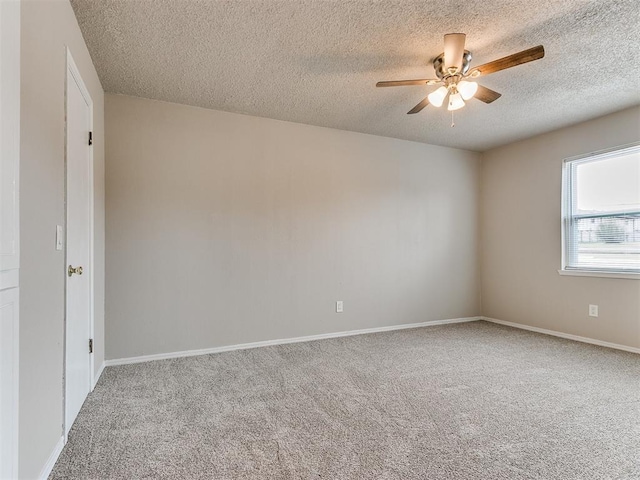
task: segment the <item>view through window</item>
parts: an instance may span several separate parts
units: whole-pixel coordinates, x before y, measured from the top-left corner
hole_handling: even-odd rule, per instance
[[[564,188],[565,207],[564,212],[564,270],[589,270],[615,272],[640,273],[640,145],[581,158],[565,161]]]

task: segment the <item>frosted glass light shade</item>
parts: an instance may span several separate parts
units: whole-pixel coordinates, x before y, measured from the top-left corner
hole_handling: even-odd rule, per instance
[[[464,107],[465,103],[460,93],[457,93],[450,95],[449,99],[448,110],[451,111],[457,110],[463,107]]]
[[[441,107],[448,92],[448,90],[446,87],[442,86],[430,94],[428,96],[429,103],[436,107]]]
[[[475,82],[464,81],[464,80],[457,83],[457,89],[460,94],[464,100],[469,100],[474,96],[478,89],[478,84]]]

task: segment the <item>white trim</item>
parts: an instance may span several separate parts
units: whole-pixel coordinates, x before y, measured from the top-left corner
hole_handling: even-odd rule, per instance
[[[571,230],[572,226],[573,210],[577,198],[571,197],[577,195],[575,183],[575,171],[572,166],[585,163],[623,155],[633,152],[640,152],[640,142],[634,142],[589,153],[577,155],[563,159],[562,167],[561,204],[561,256],[560,275],[611,278],[640,279],[640,273],[627,272],[610,267],[602,270],[591,270],[587,267],[576,267],[575,251],[570,249],[571,245],[578,240],[574,238],[575,232]]]
[[[0,271],[0,291],[2,290],[19,287],[19,269],[8,270]]]
[[[338,332],[264,341],[194,350],[182,351],[116,359],[106,360],[104,365],[112,366],[139,363],[151,361],[219,353],[231,351],[295,343],[374,333],[416,328],[439,325],[469,322],[481,320],[481,316],[429,321],[418,323],[406,324]]]
[[[568,227],[568,220],[571,210],[571,201],[570,194],[573,189],[569,184],[570,176],[570,165],[567,158],[562,162],[561,183],[561,239],[561,262],[560,267],[563,271],[567,265],[572,263],[573,259],[569,257],[572,253],[568,247],[570,242],[571,234]]]
[[[487,317],[480,317],[486,321],[511,327],[535,332],[585,343],[616,349],[634,353],[640,354],[640,348],[633,347],[594,339],[541,328]]]
[[[557,271],[560,275],[567,276],[597,277],[604,278],[630,279],[635,280],[640,280],[640,273],[628,273],[607,271],[589,270],[572,270],[562,269]]]
[[[97,373],[94,377],[92,382],[91,391],[93,391],[99,380],[102,374],[105,367],[105,362],[103,362],[100,367]]]
[[[65,437],[61,436],[50,455],[47,461],[43,467],[38,477],[41,480],[45,480],[49,477],[64,447],[65,443]]]
[[[89,338],[94,338],[94,353],[89,355],[89,386],[91,392],[98,379],[94,374],[95,340],[94,330],[95,316],[95,310],[94,291],[95,287],[94,264],[94,232],[95,216],[94,195],[95,191],[94,186],[95,179],[94,172],[94,159],[93,148],[89,148],[89,199],[90,203],[89,208],[90,215],[89,228],[89,287],[90,291],[89,306]],[[66,118],[68,84],[70,73],[89,109],[89,129],[92,133],[94,129],[94,112],[92,99],[68,46],[65,46],[66,58],[65,103],[65,118]],[[68,235],[66,230],[68,226],[66,216],[67,193],[66,172],[65,173],[65,324],[64,369],[66,373],[66,287],[67,283],[66,272],[67,261],[66,257],[67,247],[66,241]],[[66,419],[66,381],[65,384],[65,404],[64,433],[66,438],[70,429]],[[65,171],[67,163],[67,134],[65,121]]]
[[[67,68],[69,70],[77,84],[82,95],[85,101],[89,107],[93,107],[93,102],[89,92],[83,80],[79,70],[73,58],[69,47],[65,47],[66,50]]]
[[[11,270],[20,268],[20,118],[20,105],[21,79],[20,75],[21,57],[21,6],[19,1],[9,2],[0,0],[0,136],[2,140],[0,144],[0,158],[2,158],[2,176],[12,184],[0,187],[7,187],[13,194],[13,215],[11,229],[12,240],[10,248],[4,251],[0,251],[0,270]],[[11,210],[5,204],[5,210],[2,215]]]
[[[19,1],[8,2],[0,0],[0,138],[0,169],[5,185],[0,185],[0,189],[7,187],[13,195],[13,204],[0,209],[0,221],[11,230],[12,240],[10,247],[0,253],[0,300],[4,305],[13,309],[11,317],[6,319],[0,329],[2,336],[0,343],[9,348],[2,352],[0,363],[0,429],[0,477],[18,478],[19,474],[19,360],[20,302],[19,279],[20,257],[20,118],[21,22],[21,5]]]
[[[586,162],[591,161],[599,157],[605,158],[609,156],[615,156],[627,154],[640,146],[640,141],[633,142],[591,152],[580,154],[563,159],[563,162],[574,162],[579,160],[583,160]]]
[[[20,409],[19,400],[19,314],[20,307],[19,288],[11,288],[0,291],[0,312],[6,308],[11,312],[1,319],[0,330],[0,366],[0,378],[3,382],[0,386],[0,425],[2,437],[0,443],[0,478],[18,478],[19,452],[19,426],[18,422]]]

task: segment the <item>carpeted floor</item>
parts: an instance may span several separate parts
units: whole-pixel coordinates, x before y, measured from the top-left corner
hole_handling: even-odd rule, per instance
[[[52,479],[490,479],[640,479],[640,356],[482,322],[475,322],[342,338],[107,368],[79,415],[52,475]]]

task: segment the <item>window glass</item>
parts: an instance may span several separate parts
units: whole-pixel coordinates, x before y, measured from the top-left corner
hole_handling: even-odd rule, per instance
[[[565,162],[564,190],[565,198],[564,235],[565,262],[564,269],[601,270],[619,272],[640,272],[640,147],[636,146],[589,157],[570,160]]]

